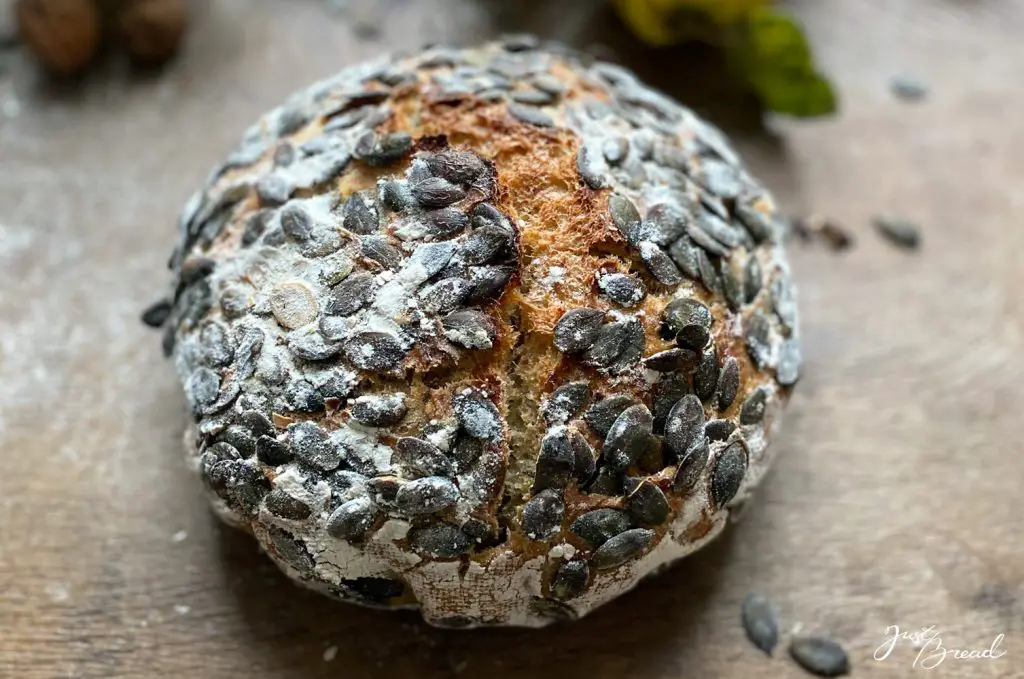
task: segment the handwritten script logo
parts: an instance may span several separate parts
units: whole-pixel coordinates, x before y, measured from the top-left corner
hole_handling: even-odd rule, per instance
[[[1005,634],[999,634],[986,649],[953,648],[945,646],[939,632],[934,625],[922,628],[918,631],[902,631],[898,625],[890,625],[885,630],[886,640],[875,650],[874,657],[877,661],[886,661],[901,641],[909,642],[918,651],[912,665],[913,668],[927,670],[935,668],[948,659],[959,660],[993,660],[1006,656],[1006,651],[999,648],[1005,638]]]

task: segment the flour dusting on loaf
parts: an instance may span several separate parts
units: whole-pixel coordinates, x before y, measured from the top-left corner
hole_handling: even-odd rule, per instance
[[[711,541],[770,465],[768,442],[799,373],[800,356],[795,299],[771,197],[746,171],[722,133],[624,69],[521,37],[466,50],[435,47],[354,67],[298,93],[246,130],[241,143],[185,206],[171,266],[175,279],[169,308],[150,316],[166,326],[164,349],[172,356],[194,417],[185,445],[222,518],[251,532],[291,578],[337,599],[378,607],[418,607],[429,622],[441,626],[538,625],[576,618],[635,586],[640,579]]]

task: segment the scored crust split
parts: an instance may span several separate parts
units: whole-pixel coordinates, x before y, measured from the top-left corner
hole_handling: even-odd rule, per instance
[[[170,263],[176,279],[165,339],[195,417],[186,445],[223,518],[252,532],[275,562],[296,581],[343,600],[380,607],[418,607],[429,622],[443,626],[539,625],[580,616],[636,585],[642,577],[711,541],[769,466],[768,441],[799,372],[796,301],[770,196],[745,170],[721,132],[623,69],[523,37],[465,50],[437,47],[356,66],[296,94],[247,130],[241,144],[189,201],[180,219],[180,240]]]

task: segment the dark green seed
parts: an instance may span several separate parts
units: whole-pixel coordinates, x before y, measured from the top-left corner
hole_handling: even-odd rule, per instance
[[[725,411],[731,406],[735,399],[738,391],[740,379],[740,370],[738,361],[733,357],[728,357],[721,370],[718,380],[718,410]]]
[[[647,525],[657,525],[663,523],[668,517],[671,509],[664,494],[657,484],[647,478],[633,490],[627,498],[625,507],[635,523]]]
[[[542,402],[541,413],[548,424],[563,423],[578,413],[589,394],[589,383],[585,381],[576,381],[563,384],[550,394],[547,399]]]
[[[298,358],[309,361],[323,361],[331,358],[339,353],[342,346],[336,342],[326,341],[323,335],[314,333],[298,333],[288,338],[288,349]]]
[[[311,422],[300,422],[289,425],[287,431],[290,448],[295,457],[305,464],[323,471],[330,471],[337,468],[341,462],[341,453],[324,429]]]
[[[252,246],[266,231],[269,223],[275,211],[268,209],[262,209],[249,216],[246,220],[241,239],[241,244],[245,247]]]
[[[729,248],[725,246],[715,239],[699,226],[695,223],[691,223],[687,228],[687,234],[695,245],[699,246],[697,257],[699,258],[701,253],[708,255],[719,257],[724,257],[729,255]],[[698,267],[700,263],[698,258]]]
[[[791,331],[796,327],[798,317],[795,290],[788,276],[782,274],[771,283],[771,294],[773,309],[784,326]]]
[[[564,427],[555,427],[544,436],[541,442],[534,478],[533,489],[534,494],[549,488],[561,489],[567,486],[575,467],[575,454],[569,434],[569,430]]]
[[[525,535],[532,540],[545,540],[553,536],[560,528],[564,515],[564,503],[561,490],[547,489],[539,492],[524,505],[522,525]]]
[[[472,220],[475,228],[481,228],[485,226],[496,226],[507,232],[512,232],[512,227],[507,217],[490,203],[478,203],[472,210]]]
[[[278,441],[270,436],[264,435],[258,438],[256,444],[256,453],[259,460],[269,466],[277,466],[289,462],[294,457],[286,444]]]
[[[615,469],[624,470],[636,462],[638,458],[654,444],[652,433],[653,419],[647,407],[641,404],[631,406],[622,411],[612,425],[604,442],[602,454],[607,463]]]
[[[674,338],[683,347],[697,351],[703,350],[710,338],[710,330],[712,322],[712,316],[709,309],[703,304],[695,299],[685,298],[679,298],[671,301],[662,312],[662,333],[668,338]]]
[[[649,207],[645,220],[645,230],[651,233],[655,242],[661,246],[666,247],[681,238],[684,234],[689,220],[686,211],[676,203],[660,203]]]
[[[663,373],[681,371],[692,371],[698,363],[698,356],[695,352],[688,349],[675,348],[656,353],[651,356],[644,359],[644,363],[647,368]]]
[[[620,533],[603,544],[597,549],[592,558],[592,563],[597,570],[606,570],[615,568],[638,556],[651,544],[655,534],[653,530],[638,528]]]
[[[432,174],[455,184],[466,184],[471,183],[487,171],[488,165],[484,160],[472,152],[448,149],[431,155],[425,159],[426,165]]]
[[[364,272],[359,272],[350,276],[334,287],[331,291],[325,309],[328,314],[347,316],[351,315],[370,302],[376,287],[375,279],[371,274]]]
[[[769,322],[760,311],[755,311],[747,321],[745,336],[748,353],[756,366],[761,370],[767,366],[771,357],[771,347],[770,338],[771,330]]]
[[[586,350],[594,344],[597,339],[602,327],[605,312],[599,310],[586,308],[571,309],[561,316],[554,329],[553,343],[558,350],[564,353],[574,353]]]
[[[692,240],[687,236],[682,236],[670,245],[669,250],[669,255],[681,270],[688,278],[696,280],[700,278],[700,274],[698,260],[698,250]]]
[[[766,598],[760,595],[751,593],[746,596],[742,604],[742,622],[748,639],[758,648],[766,654],[771,656],[778,642],[779,636],[779,628],[777,616],[773,606]]]
[[[281,211],[280,220],[282,230],[290,239],[301,241],[307,240],[311,235],[313,227],[313,221],[311,215],[300,205],[296,202],[292,202],[285,206]]]
[[[261,205],[266,206],[276,206],[285,203],[290,197],[294,187],[283,177],[274,173],[269,173],[260,178],[257,182],[255,186],[256,193]]]
[[[823,677],[834,677],[846,675],[850,670],[849,659],[841,646],[832,640],[818,637],[795,638],[791,643],[789,649],[791,655],[798,664],[810,673]]]
[[[605,508],[588,511],[578,517],[571,525],[569,530],[574,534],[594,547],[599,547],[612,538],[630,529],[632,525],[628,514],[620,510]]]
[[[629,152],[629,140],[625,137],[608,138],[604,143],[602,149],[603,154],[607,162],[611,165],[619,165]]]
[[[715,264],[704,250],[698,250],[697,255],[700,279],[706,288],[711,292],[717,294],[721,292],[721,280]]]
[[[748,257],[744,270],[744,297],[746,303],[752,303],[760,292],[763,284],[762,270],[757,257],[755,253],[751,253]]]
[[[383,166],[395,162],[407,153],[412,148],[413,140],[407,132],[390,132],[378,138],[373,132],[368,132],[355,142],[354,155],[372,166]]]
[[[307,518],[311,515],[311,508],[303,502],[297,499],[292,497],[282,490],[276,489],[269,493],[264,500],[267,510],[271,513],[282,518],[293,520],[303,520]]]
[[[338,539],[350,539],[364,534],[372,525],[375,519],[375,507],[369,498],[356,498],[345,503],[336,509],[327,521],[326,530],[329,536]]]
[[[694,375],[694,390],[697,395],[702,401],[706,401],[714,395],[718,381],[719,373],[717,354],[716,347],[712,344],[703,354]]]
[[[623,322],[624,328],[624,335],[621,349],[615,359],[609,367],[609,371],[616,374],[623,372],[631,368],[641,360],[646,347],[646,335],[643,326],[640,321],[634,318]]]
[[[398,511],[409,516],[415,516],[435,513],[443,510],[455,504],[459,497],[459,492],[455,485],[447,479],[435,476],[418,479],[401,484],[396,494],[395,504]]]
[[[717,441],[726,440],[736,428],[735,423],[730,420],[724,419],[716,419],[708,422],[705,426],[704,432],[710,441]]]
[[[419,438],[411,437],[402,437],[397,440],[394,447],[394,460],[409,476],[428,477],[434,476],[445,477],[453,477],[455,473],[453,462],[445,453],[429,442]]]
[[[733,258],[728,261],[723,260],[721,264],[721,280],[727,303],[732,311],[737,311],[743,307],[746,297],[745,283],[742,272],[737,270],[737,258]]]
[[[409,545],[416,553],[437,558],[453,558],[470,551],[472,544],[471,538],[456,527],[449,524],[435,524],[435,525],[411,529],[408,534]]]
[[[537,89],[531,89],[527,90],[517,90],[510,93],[511,100],[521,104],[537,106],[542,106],[550,104],[554,102],[556,97],[550,93]]]
[[[739,202],[736,207],[736,214],[738,219],[757,243],[772,239],[775,231],[770,218],[754,208],[752,204],[745,202]]]
[[[677,456],[682,456],[703,433],[705,422],[704,410],[700,400],[697,396],[692,394],[683,397],[670,411],[666,420],[664,442],[669,452]]]
[[[570,442],[574,455],[573,474],[581,487],[587,484],[594,475],[597,469],[596,465],[597,461],[595,452],[583,435],[573,429],[569,434]]]
[[[747,397],[742,406],[740,412],[740,423],[744,425],[755,424],[763,420],[769,392],[767,388],[760,387]]]
[[[466,228],[470,221],[466,214],[454,208],[442,208],[424,212],[423,219],[429,233],[436,238],[444,239],[451,238]]]
[[[584,364],[597,367],[610,367],[623,351],[627,338],[627,324],[623,322],[614,322],[601,325],[591,346],[584,351],[581,360]]]
[[[388,180],[381,182],[378,186],[378,192],[381,203],[391,210],[397,212],[402,212],[408,209],[414,204],[415,200],[412,195],[407,184],[404,182],[393,180]]]
[[[466,390],[470,393],[463,392],[454,396],[453,401],[453,407],[457,420],[465,432],[474,438],[488,440],[495,440],[502,437],[502,422],[500,414],[495,405],[482,392]]]
[[[400,580],[378,577],[361,577],[357,578],[341,580],[341,587],[347,598],[360,602],[366,603],[386,605],[389,600],[402,595],[405,590],[405,583]]]
[[[400,268],[404,257],[402,251],[390,243],[385,236],[370,235],[362,237],[360,242],[362,256],[378,263],[387,270],[395,271]]]
[[[494,266],[478,266],[469,268],[469,277],[473,286],[472,291],[467,299],[467,303],[478,303],[500,297],[515,271],[515,267],[506,265],[496,265]]]
[[[353,403],[351,409],[351,415],[356,421],[368,426],[383,427],[395,425],[403,419],[407,411],[404,395],[400,393],[393,394],[365,395],[357,398]]]
[[[601,400],[590,407],[583,416],[584,420],[595,433],[602,437],[607,436],[611,427],[620,414],[627,408],[637,403],[632,397],[622,394],[615,394]]]
[[[472,292],[473,285],[469,280],[455,277],[443,279],[421,292],[420,299],[422,308],[426,311],[437,314],[446,314],[456,310],[463,304]]]
[[[304,576],[310,576],[315,566],[315,561],[306,548],[304,542],[294,537],[288,532],[276,527],[272,527],[269,532],[274,553],[284,562]]]
[[[240,412],[237,419],[239,424],[250,430],[253,436],[276,436],[276,430],[270,419],[263,414],[254,410]]]
[[[735,199],[743,188],[743,183],[738,169],[724,162],[705,158],[702,164],[703,185],[716,196],[726,199]]]
[[[356,234],[367,235],[377,232],[379,228],[379,220],[377,211],[371,200],[364,193],[354,193],[348,199],[342,208],[342,223],[345,229]]]
[[[234,354],[234,349],[231,345],[231,341],[222,325],[213,321],[205,323],[200,334],[200,343],[203,349],[203,357],[206,363],[213,367],[223,367],[230,363]]]
[[[387,333],[379,332],[363,332],[356,335],[344,345],[344,351],[351,362],[359,368],[372,372],[380,373],[394,370],[401,367],[401,363],[406,351],[395,337]]]
[[[674,405],[687,394],[691,393],[689,382],[685,376],[675,374],[666,376],[654,385],[652,398],[653,432],[658,435],[663,435],[666,421],[669,413]]]
[[[790,386],[796,383],[799,378],[800,370],[802,362],[802,352],[800,340],[796,338],[789,338],[782,343],[777,367],[776,368],[776,377],[779,383],[784,386]]]
[[[586,562],[580,559],[575,559],[561,564],[555,573],[550,584],[550,591],[552,596],[561,600],[570,600],[580,595],[584,590],[589,580],[590,570]]]
[[[598,275],[598,286],[611,300],[625,307],[633,307],[640,303],[646,295],[647,291],[642,281],[630,275],[617,273]]]
[[[717,458],[712,477],[711,494],[714,505],[719,508],[724,506],[733,499],[740,487],[747,469],[747,458],[744,443],[737,441],[728,446]]]
[[[281,142],[275,150],[273,157],[273,162],[276,167],[288,167],[295,161],[296,155],[295,146],[288,142]]]
[[[221,379],[218,374],[208,368],[200,367],[191,374],[185,386],[186,396],[193,412],[197,415],[201,414],[206,407],[215,401],[220,389]]]
[[[608,202],[608,207],[613,223],[620,232],[628,241],[632,242],[634,234],[640,226],[640,215],[634,203],[626,197],[616,193],[612,193],[609,197]]]
[[[459,249],[462,261],[466,264],[473,265],[483,264],[498,259],[510,251],[512,246],[511,239],[511,233],[497,226],[484,226],[476,229],[460,243]]]
[[[250,457],[256,453],[256,440],[252,433],[242,426],[236,425],[231,425],[225,429],[222,433],[217,436],[217,441],[226,443],[232,446],[244,457]]]
[[[709,439],[705,436],[700,436],[681,457],[672,481],[672,489],[678,493],[685,493],[691,491],[698,483],[707,464],[710,454]]]
[[[888,215],[881,215],[873,218],[873,223],[878,232],[890,242],[898,247],[909,250],[917,249],[920,244],[920,229],[915,223],[904,218]]]
[[[442,208],[458,201],[465,197],[464,189],[439,177],[430,177],[412,185],[410,189],[414,198],[423,206],[433,208]]]
[[[252,376],[256,368],[256,362],[261,352],[264,340],[264,334],[261,329],[248,325],[237,325],[233,334],[235,347],[234,362],[236,380],[243,380]]]
[[[323,397],[309,380],[296,380],[289,385],[285,391],[285,397],[291,409],[297,412],[306,413],[313,413],[325,411],[326,405]]]
[[[487,445],[484,441],[463,435],[458,438],[451,450],[451,455],[456,464],[456,471],[461,473],[470,467],[482,454]]]
[[[169,317],[172,311],[172,306],[169,300],[164,299],[158,301],[147,308],[141,315],[142,322],[149,327],[158,328],[162,327]]]
[[[585,145],[581,145],[577,153],[576,160],[576,164],[577,172],[589,188],[596,190],[600,189],[606,186],[607,182],[595,162],[592,151]]]
[[[586,488],[587,493],[603,495],[611,497],[615,497],[620,496],[623,492],[622,474],[606,466],[600,469]]]
[[[641,257],[650,272],[661,284],[670,286],[679,284],[682,280],[682,276],[679,270],[668,255],[652,241],[642,241],[638,246]]]
[[[541,110],[532,106],[515,103],[509,103],[507,107],[509,114],[518,121],[531,125],[539,127],[553,127],[555,123],[553,118],[548,114]]]

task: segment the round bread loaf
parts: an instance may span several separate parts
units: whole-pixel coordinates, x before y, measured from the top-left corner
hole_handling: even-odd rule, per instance
[[[747,173],[722,133],[622,68],[519,37],[463,51],[439,46],[354,67],[296,94],[247,130],[240,145],[189,201],[180,219],[180,239],[170,263],[175,279],[165,337],[195,418],[186,445],[223,518],[252,532],[272,559],[294,580],[341,600],[389,608],[418,607],[427,621],[442,626],[539,625],[580,616],[635,586],[641,578],[711,541],[768,468],[768,439],[797,376],[800,360],[795,301],[772,199]]]

